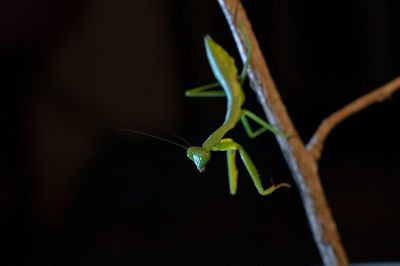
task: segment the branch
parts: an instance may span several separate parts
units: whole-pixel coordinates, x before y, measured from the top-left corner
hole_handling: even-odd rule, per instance
[[[229,25],[243,61],[246,61],[247,51],[246,43],[241,33],[240,27],[235,22],[235,18],[239,17],[243,23],[244,29],[248,37],[253,50],[248,71],[250,84],[256,94],[270,123],[282,132],[286,134],[290,133],[292,137],[286,139],[276,135],[277,140],[299,190],[313,236],[325,265],[348,265],[348,261],[340,240],[336,225],[332,217],[317,171],[316,162],[307,152],[303,143],[298,135],[292,122],[281,99],[261,51],[244,9],[238,0],[218,0]]]
[[[306,148],[310,156],[312,156],[316,161],[320,158],[323,148],[323,144],[326,138],[333,128],[341,122],[348,117],[361,110],[377,102],[383,101],[390,97],[396,90],[400,89],[400,77],[397,78],[367,94],[355,100],[332,114],[328,117],[324,119],[315,132],[308,144]]]

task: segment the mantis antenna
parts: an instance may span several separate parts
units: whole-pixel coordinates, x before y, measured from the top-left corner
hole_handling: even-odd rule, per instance
[[[186,150],[188,149],[188,148],[182,145],[177,143],[161,137],[150,134],[143,132],[131,129],[121,129],[121,131],[123,131],[133,133],[140,134],[145,136],[150,137],[163,141],[168,142],[168,143],[173,144],[182,148]]]
[[[188,145],[188,147],[192,146],[187,140],[180,136],[175,134],[171,135],[173,136],[184,142],[184,143]]]

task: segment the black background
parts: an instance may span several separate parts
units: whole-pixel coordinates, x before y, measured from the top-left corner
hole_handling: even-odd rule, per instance
[[[120,133],[120,128],[132,128],[179,141],[171,135],[176,134],[199,146],[223,121],[225,109],[224,99],[188,99],[183,96],[184,90],[214,81],[205,56],[202,37],[208,33],[237,59],[238,53],[217,1],[137,1],[119,0],[51,1],[2,0],[0,6],[0,69],[2,141],[0,172],[1,240],[6,246],[3,265],[134,265],[164,263],[235,265],[308,265],[321,263],[317,249],[313,241],[296,188],[282,189],[265,198],[257,194],[242,164],[238,161],[240,176],[237,196],[229,196],[224,153],[215,153],[205,173],[199,174],[181,148],[139,135]],[[303,141],[307,141],[323,118],[347,103],[396,77],[400,72],[398,1],[260,1],[249,0],[243,2],[282,97]],[[361,112],[342,123],[329,135],[319,166],[323,185],[350,261],[400,261],[398,242],[400,236],[398,207],[399,201],[399,133],[400,96],[396,93],[391,99]],[[267,186],[271,176],[277,182],[294,183],[272,133],[250,141],[240,125],[228,134],[244,146],[255,162]],[[263,115],[254,94],[245,84],[246,108]]]

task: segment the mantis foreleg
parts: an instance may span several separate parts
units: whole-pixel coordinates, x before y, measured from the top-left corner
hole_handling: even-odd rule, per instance
[[[236,194],[237,188],[238,172],[235,161],[235,155],[236,151],[234,150],[227,150],[227,159],[228,173],[230,192],[233,196],[234,195]]]
[[[249,156],[242,147],[241,145],[228,138],[220,140],[222,141],[211,149],[214,151],[227,151],[228,166],[228,170],[230,186],[230,191],[233,196],[236,192],[237,182],[237,173],[236,166],[234,158],[234,151],[238,150],[241,158],[246,167],[246,168],[250,175],[252,179],[254,184],[261,195],[266,195],[270,194],[274,191],[280,187],[285,186],[290,186],[284,182],[278,185],[273,185],[266,189],[263,188],[261,180],[254,164]]]

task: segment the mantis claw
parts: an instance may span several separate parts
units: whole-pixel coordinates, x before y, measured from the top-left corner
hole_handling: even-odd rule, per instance
[[[281,183],[277,185],[276,186],[272,178],[269,180],[271,180],[272,186],[274,189],[275,190],[281,187],[285,187],[290,188],[291,186],[290,184],[286,183]]]
[[[281,187],[285,187],[289,188],[292,186],[290,184],[286,183],[280,183],[280,184],[275,186],[274,184],[275,189],[277,189]]]

